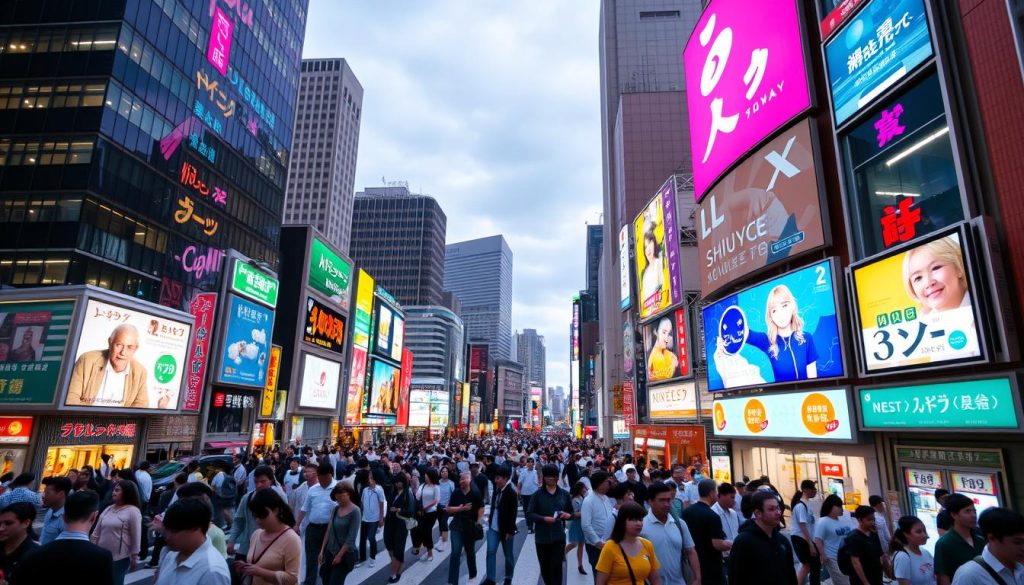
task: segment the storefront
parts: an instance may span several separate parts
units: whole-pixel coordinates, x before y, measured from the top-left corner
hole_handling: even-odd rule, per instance
[[[198,415],[183,415],[177,416],[162,416],[151,419],[147,436],[145,459],[156,462],[174,459],[194,455],[194,446],[198,428]]]
[[[75,416],[37,417],[35,422],[38,426],[32,459],[27,469],[42,470],[39,476],[64,475],[71,469],[78,469],[87,464],[97,469],[102,463],[102,454],[110,455],[110,465],[114,470],[134,467],[140,451],[147,424],[145,418],[94,416],[84,414]]]
[[[636,425],[631,428],[634,458],[642,456],[649,462],[656,461],[666,467],[676,463],[680,463],[688,466],[698,462],[706,462],[706,434],[703,426],[663,425]]]
[[[202,447],[203,451],[210,454],[220,454],[230,449],[247,448],[251,440],[253,427],[256,422],[260,395],[257,391],[238,388],[231,389],[216,389],[208,394],[209,407],[207,415],[205,441]]]
[[[755,479],[766,476],[785,498],[794,495],[803,479],[817,481],[821,495],[833,493],[842,497],[848,510],[867,502],[870,495],[881,494],[877,458],[873,442],[856,431],[846,388],[837,388],[805,392],[762,394],[716,399],[713,407],[716,438],[732,438],[732,468],[735,478]]]

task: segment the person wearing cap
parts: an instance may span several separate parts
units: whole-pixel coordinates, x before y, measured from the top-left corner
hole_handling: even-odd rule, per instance
[[[809,507],[809,502],[817,496],[816,482],[806,479],[801,482],[799,491],[795,493],[791,501],[792,516],[795,524],[791,536],[791,541],[796,555],[801,564],[798,576],[798,582],[802,583],[810,574],[810,585],[820,585],[821,563],[813,538],[815,531],[815,518]]]
[[[549,464],[541,469],[544,485],[531,499],[527,513],[527,518],[535,523],[535,540],[539,565],[545,585],[561,585],[563,581],[562,566],[565,559],[566,535],[564,523],[572,518],[572,504],[568,493],[557,485],[559,474],[557,466]]]

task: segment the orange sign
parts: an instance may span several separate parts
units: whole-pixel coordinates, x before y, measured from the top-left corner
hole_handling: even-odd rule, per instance
[[[33,417],[22,417],[4,416],[0,418],[0,443],[4,443],[25,444],[29,443],[33,422]]]
[[[276,392],[278,382],[282,347],[274,345],[271,349],[266,380],[266,384],[263,393],[261,407],[261,417],[266,418],[273,417]]]
[[[765,430],[769,424],[765,407],[763,403],[757,399],[750,399],[744,408],[744,421],[747,428],[750,432],[756,434]]]
[[[839,423],[836,417],[836,411],[834,406],[826,395],[816,392],[808,395],[804,400],[801,407],[801,416],[804,426],[814,435],[822,436],[836,429]]]
[[[724,407],[719,403],[715,403],[713,409],[713,417],[715,428],[716,430],[720,431],[724,429],[726,425],[726,421]]]

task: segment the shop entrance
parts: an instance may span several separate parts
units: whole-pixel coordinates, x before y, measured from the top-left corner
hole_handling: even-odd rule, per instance
[[[134,446],[122,444],[54,446],[48,448],[42,477],[66,475],[69,470],[78,469],[88,464],[97,470],[102,463],[101,455],[105,453],[111,455],[110,464],[111,468],[117,470],[132,467]]]
[[[852,511],[856,506],[867,502],[869,489],[865,458],[858,456],[841,455],[828,452],[819,452],[800,449],[787,449],[767,447],[755,447],[750,449],[750,458],[741,458],[744,468],[741,473],[753,480],[766,475],[787,501],[798,489],[801,482],[807,478],[818,483],[820,500],[829,494],[839,495],[847,509]]]

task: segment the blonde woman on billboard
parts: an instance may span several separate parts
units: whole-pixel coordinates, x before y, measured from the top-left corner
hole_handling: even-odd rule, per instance
[[[925,315],[962,307],[971,307],[971,301],[968,291],[968,284],[960,245],[954,237],[950,236],[936,240],[908,250],[904,255],[903,268],[903,283],[909,297],[920,303],[920,313]]]
[[[641,276],[641,302],[646,305],[647,300],[656,294],[660,295],[664,285],[663,245],[659,243],[655,231],[655,224],[649,222],[644,232],[643,240],[644,256],[646,260],[646,265]],[[659,299],[657,306],[661,304]]]
[[[647,359],[648,379],[652,381],[657,381],[670,379],[676,375],[678,366],[678,359],[672,350],[673,342],[673,326],[670,317],[665,317],[659,320],[654,335],[653,346]]]

